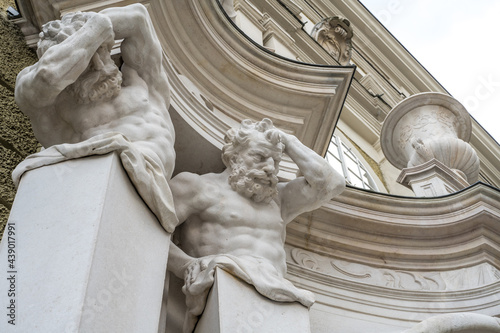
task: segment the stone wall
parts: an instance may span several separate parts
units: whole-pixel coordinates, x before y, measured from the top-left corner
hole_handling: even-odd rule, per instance
[[[0,117],[0,237],[1,237],[11,209],[15,194],[15,189],[11,177],[12,170],[28,155],[35,152],[39,145],[34,137],[28,118],[21,113],[14,100],[14,91],[16,76],[23,68],[36,62],[37,58],[35,52],[27,47],[23,35],[16,25],[8,20],[6,13],[8,6],[14,6],[14,0],[0,0]]]

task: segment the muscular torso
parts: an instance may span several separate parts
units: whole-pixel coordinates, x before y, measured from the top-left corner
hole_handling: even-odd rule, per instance
[[[109,101],[87,104],[79,104],[66,92],[61,93],[51,110],[45,110],[44,114],[50,114],[61,119],[62,126],[56,131],[52,128],[43,127],[43,122],[39,128],[34,128],[35,132],[40,131],[46,132],[39,136],[49,139],[41,143],[46,146],[62,143],[77,143],[102,133],[117,132],[123,134],[140,149],[145,153],[153,152],[159,157],[169,177],[171,173],[175,154],[173,146],[174,142],[174,130],[168,112],[168,105],[161,93],[153,86],[149,85],[139,76],[135,70],[129,67],[123,71],[123,81],[122,88],[118,95]]]
[[[266,259],[284,276],[286,269],[285,254],[284,249],[285,225],[281,217],[280,208],[274,200],[270,204],[262,203],[256,203],[250,199],[244,197],[232,190],[227,182],[227,178],[222,178],[218,175],[209,174],[200,177],[206,184],[203,193],[196,197],[196,204],[204,208],[198,213],[191,215],[182,226],[180,233],[180,246],[187,254],[196,257],[218,254],[229,254],[237,256],[254,256]]]

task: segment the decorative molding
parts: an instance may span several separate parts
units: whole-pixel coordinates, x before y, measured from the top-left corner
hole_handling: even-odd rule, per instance
[[[499,144],[478,124],[476,120],[472,119],[472,135],[469,143],[476,150],[481,162],[481,168],[480,173],[484,175],[489,181],[489,183],[498,188],[500,188],[500,174],[498,171],[498,165],[500,165],[500,153]]]
[[[339,196],[333,199],[316,211],[299,216],[287,226],[287,245],[305,249],[326,256],[334,255],[338,259],[370,266],[383,267],[394,270],[409,271],[450,271],[458,268],[475,266],[485,262],[497,267],[500,254],[500,191],[481,183],[472,186],[448,196],[431,198],[398,197],[380,193],[375,193],[349,187]]]
[[[372,95],[381,97],[382,98],[393,107],[397,104],[403,99],[402,95],[395,90],[382,80],[381,80],[372,73],[368,73],[362,77],[358,82],[369,91]],[[379,100],[377,97],[377,101]]]
[[[234,0],[234,8],[235,12],[241,12],[249,21],[263,32],[265,31],[264,22],[264,14],[251,3],[247,0]]]
[[[339,320],[346,320],[346,313],[369,322],[385,322],[394,332],[394,326],[401,327],[410,327],[434,315],[447,313],[472,312],[492,316],[498,316],[500,309],[500,299],[497,294],[500,287],[500,281],[470,289],[437,291],[427,290],[411,290],[372,285],[355,280],[329,275],[303,267],[293,262],[288,262],[287,279],[291,280],[297,287],[306,289],[314,292],[316,297],[316,304],[311,309],[311,317],[316,310],[316,316],[321,316],[323,325],[327,323],[333,324]],[[329,316],[334,317],[330,321]]]
[[[464,173],[459,170],[450,168],[433,157],[429,160],[414,167],[404,168],[401,172],[397,179],[397,182],[412,189],[417,197],[433,197],[453,193],[463,189],[470,185],[467,181]]]
[[[297,16],[302,12],[302,8],[300,7],[295,3],[291,0],[278,0],[278,1],[295,15]]]
[[[231,20],[235,21],[237,14],[235,10],[234,0],[219,0],[224,10],[228,16],[229,18],[230,16]]]
[[[448,333],[452,332],[457,333],[466,333],[470,332],[481,333],[496,333],[500,332],[500,318],[473,313],[460,313],[454,313],[438,315],[425,320],[412,328],[401,333],[420,333],[424,332],[443,333]]]
[[[388,269],[361,264],[333,258],[321,255],[302,249],[287,246],[286,249],[288,257],[287,260],[299,265],[310,270],[331,276],[347,279],[361,283],[395,289],[418,291],[451,291],[466,290],[485,286],[500,281],[500,270],[488,263],[483,263],[476,265],[453,270],[441,271],[415,271]]]
[[[348,65],[350,61],[352,52],[352,45],[351,40],[353,36],[353,30],[350,23],[346,18],[338,16],[333,16],[322,20],[314,26],[311,35],[320,45],[328,51],[328,53],[342,65]]]
[[[299,47],[293,37],[279,24],[267,13],[259,11],[253,4],[246,0],[237,0],[235,3],[235,10],[239,11],[256,26],[262,31],[262,36],[263,46],[272,52],[277,52],[275,50],[266,46],[266,42],[273,37],[277,39],[282,44],[292,53],[294,54],[293,60],[296,60],[307,63],[314,63],[310,57]]]
[[[263,20],[263,24],[265,29],[263,36],[264,45],[266,45],[266,41],[273,37],[277,39],[281,43],[289,49],[291,53],[296,54],[296,60],[306,63],[314,63],[310,57],[299,47],[297,45],[295,41],[290,34],[285,31],[280,25],[267,14],[264,14]]]

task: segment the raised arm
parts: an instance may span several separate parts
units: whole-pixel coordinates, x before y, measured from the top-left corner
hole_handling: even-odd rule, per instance
[[[61,25],[60,21],[49,22],[45,29],[47,34],[46,39],[55,38],[62,41],[58,44],[51,46],[45,51],[36,64],[28,67],[18,74],[15,91],[16,101],[23,111],[27,112],[53,105],[57,97],[66,87],[75,82],[80,75],[86,70],[97,49],[102,45],[113,41],[113,33],[111,22],[108,17],[94,13],[77,13],[83,25],[80,29],[66,38],[66,29],[73,29],[68,26],[58,32]]]
[[[162,61],[162,50],[147,10],[142,4],[135,4],[124,7],[119,7],[106,9],[100,12],[106,15],[111,19],[116,39],[123,39],[121,46],[122,57],[125,65],[134,68],[145,81],[156,86],[159,83],[166,83],[166,75],[161,71]]]
[[[343,191],[345,187],[345,181],[344,177],[334,170],[326,160],[304,145],[295,137],[295,136],[280,132],[281,141],[285,146],[285,152],[297,165],[303,176],[286,183],[279,183],[279,198],[281,205],[281,212],[283,220],[287,223],[291,222],[295,217],[304,212],[316,209],[329,200]]]

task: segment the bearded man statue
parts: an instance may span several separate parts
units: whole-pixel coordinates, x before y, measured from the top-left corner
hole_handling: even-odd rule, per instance
[[[171,178],[175,165],[174,130],[169,113],[169,87],[166,74],[162,67],[162,50],[146,8],[139,3],[125,7],[109,8],[97,13],[91,12],[66,14],[59,20],[48,22],[42,27],[37,52],[40,61],[20,72],[16,81],[15,98],[22,112],[30,118],[35,135],[46,150],[29,157],[17,167],[12,176],[17,184],[24,172],[42,166],[91,155],[117,152],[134,186],[167,231],[172,232],[177,221],[173,207],[173,200],[167,181]],[[111,56],[116,40],[121,40],[118,63],[119,68]]]
[[[308,307],[315,301],[312,293],[297,288],[284,278],[286,271],[286,257],[284,247],[286,225],[301,213],[318,208],[345,189],[345,180],[320,156],[305,146],[294,136],[275,128],[269,118],[258,122],[244,119],[239,128],[230,129],[225,136],[222,158],[227,168],[222,173],[199,175],[188,173],[181,173],[172,179],[170,183],[178,219],[181,224],[177,231],[178,245],[171,244],[167,269],[184,281],[183,291],[186,296],[187,312],[183,329],[185,333],[193,331],[199,315],[203,312],[208,293],[214,281],[214,268],[219,267],[254,286],[259,293],[270,299],[281,302],[299,302]],[[303,176],[287,182],[278,182],[279,165],[283,154],[287,154],[297,165]]]

